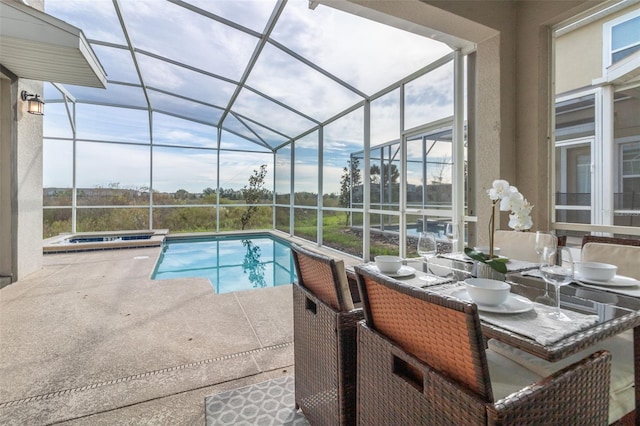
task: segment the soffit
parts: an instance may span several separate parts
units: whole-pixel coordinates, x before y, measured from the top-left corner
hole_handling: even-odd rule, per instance
[[[102,88],[106,87],[106,74],[84,36],[81,30],[64,22],[21,3],[10,0],[0,0],[0,63],[20,78]]]
[[[640,50],[615,63],[607,68],[607,81],[616,85],[620,85],[638,81],[640,78]]]

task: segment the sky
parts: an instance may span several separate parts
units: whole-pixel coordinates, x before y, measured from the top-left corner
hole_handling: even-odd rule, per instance
[[[172,192],[182,188],[194,193],[215,185],[218,172],[216,128],[230,102],[233,106],[223,121],[220,167],[220,187],[238,189],[245,185],[251,172],[263,163],[268,164],[267,188],[273,187],[273,149],[362,100],[452,51],[441,43],[320,5],[314,10],[309,9],[307,0],[289,0],[246,80],[246,86],[236,93],[236,83],[241,81],[275,5],[273,0],[191,0],[187,3],[202,9],[202,15],[164,0],[120,0],[122,17],[135,52],[136,67],[111,0],[47,0],[44,11],[82,29],[105,69],[109,83],[106,90],[67,85],[63,87],[76,98],[76,180],[78,187],[95,187],[117,182],[123,187],[153,186],[154,190]],[[73,160],[72,133],[61,93],[48,83],[44,95],[46,106],[44,121],[45,150],[44,187],[70,187],[72,175],[68,170]],[[410,127],[453,115],[451,67],[444,66],[406,86],[406,127]],[[341,173],[351,153],[363,150],[362,108],[325,127],[323,150],[324,193],[338,191]],[[372,145],[399,138],[399,94],[398,90],[372,103]],[[317,132],[297,142],[295,153],[295,191],[317,191],[318,161]]]

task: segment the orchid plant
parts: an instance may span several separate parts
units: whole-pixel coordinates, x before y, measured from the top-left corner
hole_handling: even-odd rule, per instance
[[[487,192],[492,202],[492,211],[489,224],[490,228],[489,243],[489,254],[478,252],[465,247],[465,253],[473,259],[486,264],[496,271],[503,273],[507,273],[506,263],[508,259],[498,257],[494,255],[495,217],[496,208],[499,204],[499,211],[510,211],[508,226],[516,231],[524,231],[530,229],[533,225],[531,215],[531,211],[533,207],[518,190],[515,186],[511,186],[506,180],[493,180],[492,187]]]

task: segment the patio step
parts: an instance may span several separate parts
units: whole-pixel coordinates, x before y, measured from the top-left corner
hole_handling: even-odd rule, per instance
[[[3,288],[12,283],[12,277],[10,276],[0,276],[0,289]]]

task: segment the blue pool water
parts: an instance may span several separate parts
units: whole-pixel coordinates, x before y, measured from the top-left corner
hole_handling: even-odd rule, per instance
[[[201,277],[209,279],[216,292],[221,294],[236,291],[290,284],[295,280],[295,270],[291,256],[289,243],[266,234],[249,235],[167,240],[155,269],[152,279],[158,280],[187,277]]]

